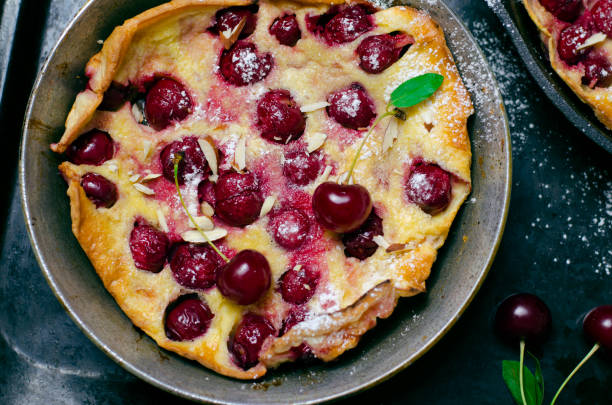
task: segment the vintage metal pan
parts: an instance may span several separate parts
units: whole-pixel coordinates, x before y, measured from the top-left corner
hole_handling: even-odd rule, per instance
[[[612,131],[606,128],[595,116],[592,110],[577,97],[550,66],[546,52],[540,39],[540,35],[535,25],[528,15],[522,2],[517,0],[492,0],[493,10],[501,20],[517,49],[520,56],[535,80],[547,96],[553,103],[573,124],[577,128],[610,153],[612,153]]]
[[[332,363],[303,367],[289,366],[271,372],[262,380],[255,382],[238,381],[223,377],[195,363],[159,349],[153,341],[136,330],[105,289],[71,232],[68,200],[65,194],[66,186],[56,170],[60,159],[49,150],[49,144],[59,138],[66,115],[76,94],[84,84],[79,78],[88,58],[98,50],[97,40],[104,38],[125,19],[162,2],[149,0],[92,0],[86,4],[64,32],[36,80],[25,119],[20,162],[20,181],[24,212],[33,247],[41,268],[53,291],[77,324],[92,341],[119,364],[145,381],[175,394],[198,401],[229,404],[248,403],[284,404],[289,403],[305,404],[334,399],[363,390],[391,376],[409,365],[431,348],[451,327],[469,304],[483,281],[499,245],[508,210],[511,180],[511,158],[508,126],[502,100],[494,78],[481,51],[469,33],[453,13],[441,2],[415,1],[410,4],[427,9],[444,29],[461,73],[473,96],[476,112],[469,122],[473,149],[473,192],[456,219],[448,239],[434,267],[426,296],[401,300],[395,313],[367,334],[358,347]]]

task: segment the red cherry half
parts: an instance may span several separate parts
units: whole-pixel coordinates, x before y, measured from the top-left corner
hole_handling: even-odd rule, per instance
[[[193,178],[194,176],[208,174],[209,168],[206,159],[197,141],[197,137],[189,136],[166,145],[162,150],[160,154],[160,160],[164,178],[174,183],[174,159],[177,154],[181,154],[182,157],[178,165],[178,183],[182,185],[187,177]]]
[[[135,265],[137,268],[155,273],[161,271],[165,262],[169,246],[169,240],[166,234],[150,225],[142,224],[136,224],[130,235],[129,245]]]
[[[307,266],[304,266],[298,269],[292,269],[285,272],[281,277],[279,281],[279,289],[284,301],[292,304],[301,305],[308,301],[315,293],[320,277],[320,273]]]
[[[281,17],[277,17],[269,27],[269,31],[271,35],[275,36],[279,43],[286,46],[293,47],[301,37],[301,32],[295,13],[290,15],[285,15]]]
[[[240,34],[239,38],[245,38],[254,32],[256,25],[256,16],[251,8],[252,7],[230,7],[230,8],[219,10],[216,14],[216,24],[215,29],[219,32],[232,31],[240,22],[244,17],[245,21],[245,24]]]
[[[148,92],[145,101],[145,109],[146,117],[151,127],[158,131],[162,130],[175,122],[181,121],[187,117],[191,112],[192,108],[192,101],[186,89],[181,83],[169,78],[162,78],[156,82]]]
[[[231,49],[223,52],[220,58],[220,69],[222,77],[229,83],[238,86],[245,86],[263,80],[270,72],[274,63],[274,59],[270,53],[260,54],[254,44],[242,41],[238,41]]]
[[[333,231],[340,233],[350,232],[359,228],[367,219],[372,209],[372,203],[370,195],[366,188],[358,184],[350,185],[339,184],[332,182],[325,182],[318,186],[313,195],[312,205],[315,217],[320,224],[327,229]]]
[[[612,351],[612,305],[604,305],[592,309],[585,317],[583,323],[583,329],[586,335],[592,340],[599,344],[603,348],[609,351]]]
[[[255,366],[258,362],[259,353],[264,342],[267,338],[275,333],[275,329],[269,320],[259,315],[252,313],[246,313],[237,328],[234,335],[228,343],[228,347],[233,356],[234,360],[238,366],[245,370]]]
[[[240,227],[248,225],[254,222],[259,216],[263,203],[263,199],[258,181],[254,174],[248,172],[243,174],[235,172],[226,172],[220,176],[215,186],[215,212],[217,216],[232,226]]]
[[[373,255],[378,248],[378,244],[373,240],[376,235],[383,235],[383,226],[382,219],[372,210],[370,215],[363,225],[353,232],[347,233],[342,236],[342,241],[345,247],[345,251],[344,252],[347,257],[354,257],[360,260],[363,260]]]
[[[376,115],[374,103],[365,89],[360,83],[353,83],[347,87],[336,91],[328,96],[327,100],[330,105],[326,109],[329,116],[346,128],[355,129],[365,128],[369,126]]]
[[[341,44],[353,41],[361,35],[369,31],[375,27],[372,20],[364,6],[358,4],[347,7],[331,18],[331,20],[326,24],[322,35],[328,44]]]
[[[405,184],[405,192],[408,200],[418,205],[424,211],[431,215],[434,215],[443,211],[449,205],[452,194],[451,175],[436,164],[426,163],[422,162],[414,166],[411,171]]]
[[[206,245],[182,243],[175,247],[170,260],[170,267],[176,281],[181,285],[188,288],[204,290],[211,287],[215,284],[217,271],[223,263],[222,259],[210,246]]]
[[[242,305],[248,305],[257,301],[269,289],[271,282],[271,272],[269,264],[266,258],[259,252],[252,250],[242,250],[220,269],[217,278],[217,285],[221,293],[225,296]]]
[[[180,297],[175,303],[170,305],[166,311],[165,324],[165,328],[166,336],[170,339],[176,341],[192,340],[206,333],[214,316],[207,304],[194,296]]]
[[[261,131],[262,136],[268,140],[276,143],[285,144],[302,136],[305,128],[305,118],[298,105],[287,90],[281,89],[268,91],[260,98],[257,105],[257,126]]]
[[[497,310],[495,318],[495,329],[501,338],[510,342],[514,342],[524,339],[527,343],[536,344],[541,344],[546,340],[550,333],[552,323],[552,319],[550,311],[546,304],[539,298],[532,294],[522,293],[513,295],[505,299],[500,305]]]

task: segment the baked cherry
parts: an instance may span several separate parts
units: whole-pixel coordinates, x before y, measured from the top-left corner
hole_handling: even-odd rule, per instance
[[[314,181],[319,175],[321,171],[322,165],[320,154],[316,152],[310,154],[303,150],[294,150],[288,152],[284,155],[282,167],[283,174],[291,183],[301,186],[306,185]]]
[[[597,87],[605,87],[609,86],[612,79],[612,66],[605,55],[595,52],[590,52],[583,61],[584,69],[585,73],[582,79],[582,83],[592,88]]]
[[[328,44],[340,44],[353,41],[361,35],[369,31],[374,28],[372,20],[364,6],[358,4],[346,7],[337,14],[326,24],[322,35]]]
[[[367,92],[361,84],[357,83],[352,84],[329,95],[327,101],[330,105],[326,109],[329,116],[345,127],[352,129],[358,129],[368,127],[376,116],[374,104]]]
[[[415,42],[412,36],[404,34],[393,35],[387,34],[370,36],[364,39],[357,48],[356,51],[360,61],[359,65],[365,72],[375,74],[380,73],[396,62],[409,45]]]
[[[122,107],[126,103],[130,97],[130,89],[126,86],[124,86],[116,82],[112,82],[108,89],[104,93],[102,102],[98,107],[99,110],[108,111],[116,111]]]
[[[318,222],[327,229],[340,233],[344,233],[353,231],[359,228],[367,219],[372,209],[372,202],[369,193],[365,187],[357,184],[352,185],[340,184],[332,182],[324,182],[317,187],[313,195],[312,204],[314,214]]]
[[[197,141],[196,137],[190,136],[173,142],[165,146],[160,153],[160,160],[162,167],[163,176],[169,181],[174,182],[174,157],[178,154],[183,155],[178,166],[178,180],[179,184],[183,184],[186,179],[193,179],[197,177],[209,173],[209,168],[206,159]]]
[[[523,293],[519,293],[511,296],[505,299],[500,305],[497,310],[495,318],[495,328],[500,337],[505,340],[512,342],[523,340],[528,343],[535,344],[540,344],[544,342],[550,333],[552,321],[550,310],[542,300],[533,294]]]
[[[156,273],[162,270],[168,252],[169,244],[169,240],[166,234],[150,225],[137,223],[131,232],[129,243],[130,250],[136,267],[140,269]]]
[[[179,341],[192,340],[206,333],[214,316],[207,304],[194,296],[187,296],[181,298],[169,306],[166,312],[165,323],[165,333],[168,338],[175,341]]]
[[[251,7],[232,7],[220,10],[216,14],[216,24],[215,29],[219,32],[230,32],[239,24],[242,19],[245,19],[245,24],[240,34],[239,38],[245,38],[253,33],[256,27],[256,16]]]
[[[301,37],[301,31],[295,14],[290,14],[276,18],[270,26],[269,31],[271,35],[275,36],[280,44],[293,47]]]
[[[151,127],[158,131],[164,129],[173,123],[181,121],[187,117],[192,111],[192,100],[185,87],[180,83],[175,80],[168,78],[162,78],[155,83],[148,92],[145,99],[145,110],[146,118]]]
[[[580,15],[582,2],[581,0],[540,0],[540,3],[551,13],[556,17],[563,21],[572,22]]]
[[[302,306],[298,306],[296,307],[292,307],[289,311],[287,315],[283,320],[279,336],[283,336],[286,333],[297,324],[303,321],[307,318],[307,313],[306,309]]]
[[[222,294],[232,300],[242,305],[248,305],[257,301],[269,289],[271,281],[271,272],[269,264],[266,258],[259,252],[252,250],[242,250],[220,269],[217,275],[217,286]]]
[[[264,342],[267,338],[275,333],[275,329],[269,320],[259,315],[252,313],[248,313],[244,315],[233,336],[228,343],[228,348],[233,355],[234,360],[238,366],[245,370],[249,369],[258,363],[259,353]]]
[[[313,270],[308,266],[303,266],[286,271],[279,280],[279,289],[283,300],[291,304],[300,305],[305,303],[314,295],[319,281],[320,275],[318,271]]]
[[[270,141],[278,143],[285,144],[302,136],[305,128],[305,118],[298,105],[287,90],[278,89],[269,91],[260,98],[257,104],[257,126],[260,130],[263,137]]]
[[[450,174],[437,165],[423,162],[416,165],[412,168],[405,185],[405,190],[408,200],[418,205],[422,210],[431,215],[434,215],[443,211],[447,207],[450,202],[452,191]]]
[[[591,14],[594,22],[596,26],[599,30],[605,34],[610,37],[612,36],[612,0],[599,0],[591,9]]]
[[[590,50],[586,48],[578,49],[590,36],[590,31],[584,25],[576,23],[563,29],[560,34],[557,47],[560,58],[570,64],[576,63],[581,55],[586,53]]]
[[[176,281],[181,285],[188,288],[197,289],[206,289],[211,287],[215,284],[217,271],[224,263],[222,259],[210,246],[197,244],[182,243],[175,247],[170,260],[170,267]]]
[[[67,148],[66,153],[68,160],[73,163],[78,165],[83,164],[98,166],[113,158],[114,152],[114,144],[112,139],[108,133],[95,129],[82,135],[78,138]]]
[[[254,44],[242,41],[238,41],[233,45],[231,49],[223,51],[220,58],[220,68],[222,77],[229,83],[238,86],[244,86],[261,81],[269,74],[273,66],[273,59],[272,55],[268,53],[262,54],[258,53],[256,46]]]
[[[354,257],[360,260],[363,260],[373,255],[379,247],[373,239],[376,235],[383,235],[383,228],[382,219],[372,210],[371,214],[363,224],[353,232],[342,234],[342,241],[345,247],[344,253],[348,257]]]
[[[302,210],[295,208],[288,208],[275,213],[271,218],[268,227],[269,232],[272,234],[277,244],[286,249],[292,250],[297,248],[302,245],[308,234],[310,227],[310,220]]]
[[[586,335],[593,341],[606,350],[612,351],[612,305],[604,305],[592,309],[585,317],[583,323],[583,328]]]
[[[94,173],[87,173],[81,177],[81,185],[87,196],[95,205],[98,208],[102,207],[109,208],[114,205],[117,200],[117,189],[115,184],[101,175]]]
[[[248,172],[243,174],[235,172],[226,172],[219,177],[215,186],[215,209],[216,215],[229,224],[233,226],[241,227],[253,223],[259,216],[263,204],[263,200],[257,178],[252,173]]]

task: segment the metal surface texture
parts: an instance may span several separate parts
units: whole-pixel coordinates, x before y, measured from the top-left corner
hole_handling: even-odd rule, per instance
[[[548,97],[567,118],[580,130],[610,153],[612,153],[612,131],[604,126],[596,117],[590,107],[581,101],[563,81],[552,68],[548,59],[547,51],[541,41],[539,32],[527,13],[521,1],[515,0],[490,0],[494,4],[493,9],[503,23],[527,68],[533,77]]]
[[[78,79],[88,58],[98,50],[97,39],[106,37],[115,25],[160,2],[96,0],[86,4],[62,36],[36,81],[25,119],[20,168],[21,195],[27,224],[38,261],[52,289],[74,320],[93,342],[123,367],[148,382],[175,394],[195,400],[219,403],[309,403],[337,398],[370,387],[409,365],[436,343],[455,322],[474,296],[489,269],[500,240],[508,208],[511,170],[510,145],[506,117],[497,85],[482,53],[467,30],[443,3],[412,2],[415,6],[427,9],[444,29],[461,73],[472,93],[476,111],[469,123],[474,155],[472,200],[461,211],[433,269],[426,296],[401,301],[393,316],[368,333],[357,348],[345,354],[336,362],[311,366],[307,371],[293,365],[273,371],[256,383],[267,389],[250,389],[251,383],[224,378],[195,363],[159,349],[153,341],[136,331],[105,290],[70,231],[69,208],[62,179],[55,175],[60,158],[49,150],[48,145],[59,138],[65,117],[76,94],[85,85]]]

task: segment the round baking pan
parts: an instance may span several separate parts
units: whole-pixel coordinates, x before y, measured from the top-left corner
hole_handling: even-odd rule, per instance
[[[540,39],[540,35],[535,24],[530,18],[522,2],[517,0],[497,0],[492,2],[494,11],[501,20],[517,49],[520,56],[535,80],[547,96],[553,103],[573,124],[577,128],[610,153],[612,153],[612,131],[606,128],[596,117],[591,108],[580,100],[555,72],[550,64],[546,50]]]
[[[468,201],[459,213],[434,266],[426,294],[400,301],[393,315],[368,332],[357,347],[341,356],[337,361],[306,366],[287,365],[272,371],[258,381],[240,381],[221,376],[196,363],[161,349],[149,338],[134,328],[106,290],[71,232],[70,213],[65,184],[56,169],[62,158],[50,152],[49,145],[60,138],[66,116],[76,95],[84,85],[82,74],[85,63],[100,48],[97,40],[106,38],[115,26],[128,18],[162,2],[147,0],[94,0],[87,3],[64,32],[36,80],[25,118],[20,165],[20,189],[27,226],[37,260],[54,293],[77,324],[92,341],[119,364],[143,380],[177,395],[197,401],[227,404],[257,403],[274,404],[307,404],[334,399],[363,390],[391,376],[411,364],[435,344],[457,320],[473,298],[484,279],[499,245],[508,210],[511,180],[511,154],[507,120],[497,85],[484,57],[473,38],[453,13],[442,2],[414,1],[408,4],[428,10],[445,31],[448,43],[455,56],[459,70],[472,95],[476,112],[469,122],[473,154],[473,189]]]

